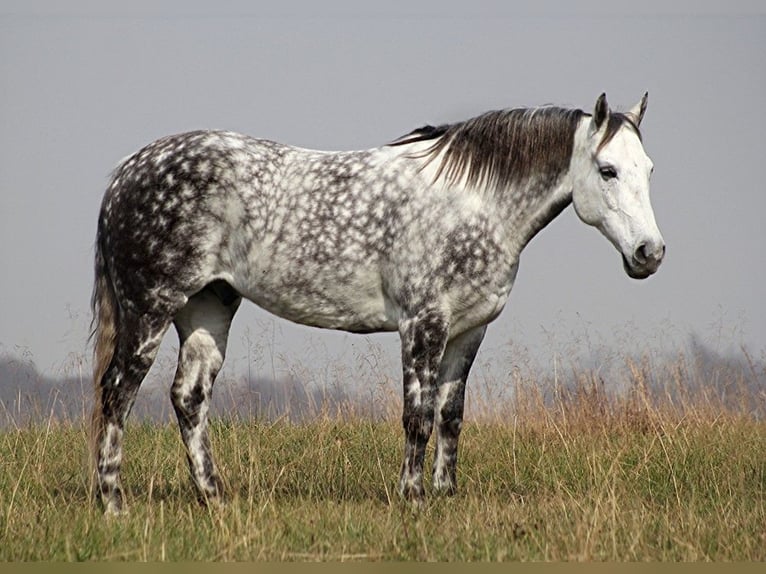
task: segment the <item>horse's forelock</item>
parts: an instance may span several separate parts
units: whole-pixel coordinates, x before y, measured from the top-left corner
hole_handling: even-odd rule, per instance
[[[616,112],[612,112],[609,117],[604,133],[597,147],[597,152],[607,145],[623,127],[625,127],[635,132],[641,142],[642,138],[640,129],[634,122],[628,114]]]

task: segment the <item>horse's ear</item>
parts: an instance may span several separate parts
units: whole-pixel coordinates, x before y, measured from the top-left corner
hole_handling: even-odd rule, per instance
[[[645,92],[639,103],[636,104],[627,114],[636,126],[637,128],[640,124],[646,111],[648,98],[648,92]]]
[[[605,93],[602,93],[597,100],[595,106],[593,116],[593,121],[594,131],[598,131],[608,119],[610,112]]]

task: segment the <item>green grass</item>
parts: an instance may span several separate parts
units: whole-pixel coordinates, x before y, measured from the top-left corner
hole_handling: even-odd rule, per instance
[[[323,416],[305,424],[238,420],[213,422],[213,445],[230,493],[229,504],[218,510],[196,504],[176,426],[133,423],[126,432],[123,477],[129,508],[128,516],[106,519],[90,496],[85,425],[77,421],[24,427],[0,433],[0,560],[639,560],[766,560],[766,422],[707,402],[682,408],[635,399],[610,400],[587,391],[547,405],[531,392],[506,413],[466,421],[461,446],[458,495],[447,498],[429,496],[427,506],[416,510],[398,499],[395,492],[403,435],[394,415],[384,422]]]

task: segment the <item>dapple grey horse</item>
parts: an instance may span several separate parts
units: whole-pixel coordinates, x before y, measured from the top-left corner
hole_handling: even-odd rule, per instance
[[[115,169],[102,203],[97,228],[94,295],[94,383],[93,444],[98,491],[107,513],[120,513],[125,502],[120,477],[124,424],[168,326],[175,325],[181,346],[171,394],[194,483],[203,502],[219,502],[224,491],[207,435],[208,410],[214,380],[224,360],[230,323],[243,297],[287,320],[307,325],[354,332],[399,331],[402,351],[404,452],[398,489],[405,498],[420,502],[424,497],[423,472],[426,444],[435,428],[436,446],[432,476],[435,491],[455,492],[458,441],[462,425],[466,379],[488,324],[503,310],[516,276],[520,253],[530,240],[571,202],[582,221],[597,228],[618,248],[628,275],[643,279],[656,271],[666,250],[649,201],[649,180],[653,165],[644,150],[639,128],[646,108],[646,95],[627,113],[612,112],[602,94],[591,114],[575,109],[547,107],[493,111],[457,124],[420,128],[380,148],[347,152],[311,151],[229,132],[199,131],[161,138],[128,157]]]

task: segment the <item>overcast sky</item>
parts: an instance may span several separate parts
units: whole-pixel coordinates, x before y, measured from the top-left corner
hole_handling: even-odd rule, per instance
[[[545,360],[557,344],[571,345],[584,355],[603,343],[631,351],[648,345],[673,350],[693,333],[721,349],[744,345],[760,357],[766,348],[765,242],[766,19],[756,3],[685,3],[659,9],[621,7],[611,2],[571,3],[420,3],[404,8],[386,1],[371,9],[358,2],[275,3],[271,8],[248,2],[129,3],[127,8],[108,8],[101,2],[35,3],[11,0],[0,6],[0,354],[27,355],[42,371],[55,374],[85,352],[92,281],[93,244],[98,210],[109,172],[120,159],[161,135],[199,128],[223,128],[320,150],[376,147],[422,124],[461,120],[491,109],[551,103],[590,110],[602,90],[615,108],[629,108],[648,89],[649,107],[642,127],[646,149],[656,165],[651,191],[656,217],[667,244],[667,257],[658,274],[642,282],[627,278],[616,250],[597,231],[580,223],[571,207],[534,239],[522,256],[518,277],[507,308],[491,327],[478,361],[504,372],[512,368],[514,347],[530,348]],[[277,374],[289,358],[310,368],[331,369],[334,360],[351,366],[380,359],[385,373],[397,377],[398,341],[395,334],[361,337],[289,325],[248,304],[237,314],[231,339],[230,368],[267,367]],[[177,340],[170,334],[163,349],[170,354]]]

